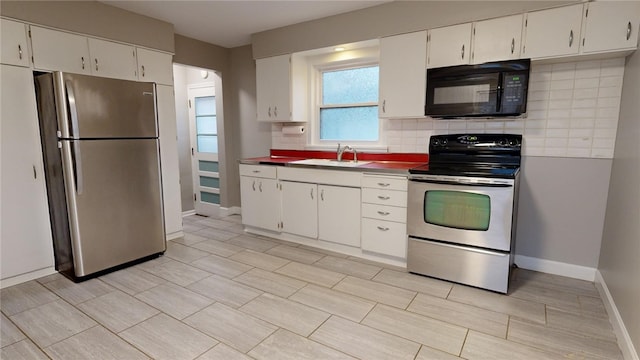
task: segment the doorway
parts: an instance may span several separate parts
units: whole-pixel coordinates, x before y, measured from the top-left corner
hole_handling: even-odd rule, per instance
[[[190,131],[192,180],[193,187],[195,212],[202,215],[217,216],[219,212],[220,202],[220,171],[218,141],[218,122],[215,87],[211,84],[189,85],[188,92],[189,124]]]

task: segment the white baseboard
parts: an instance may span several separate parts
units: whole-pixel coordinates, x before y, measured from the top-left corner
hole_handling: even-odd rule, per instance
[[[237,206],[233,206],[228,208],[220,207],[220,215],[222,216],[226,216],[238,214],[238,215],[241,214],[241,208]]]
[[[182,213],[182,217],[186,217],[188,216],[195,215],[196,213],[195,209],[193,210],[183,211]]]
[[[531,270],[568,277],[590,281],[594,281],[595,279],[597,269],[583,266],[559,262],[520,255],[515,255],[515,262],[518,267]]]
[[[41,269],[30,272],[5,279],[0,280],[0,289],[8,287],[29,281],[37,279],[41,277],[50,275],[56,273],[55,267],[49,267],[47,268]]]
[[[184,236],[184,232],[182,230],[166,234],[166,241],[167,241],[183,237]]]
[[[633,344],[631,339],[613,299],[612,295],[610,293],[603,277],[599,270],[596,270],[596,274],[595,283],[602,299],[608,314],[609,314],[609,318],[612,325],[625,360],[640,360],[638,354]]]

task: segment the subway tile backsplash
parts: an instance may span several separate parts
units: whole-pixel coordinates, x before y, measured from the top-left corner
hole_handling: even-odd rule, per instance
[[[624,71],[625,59],[621,58],[549,64],[532,64],[528,96],[527,117],[519,119],[500,119],[435,120],[430,118],[408,119],[388,119],[383,121],[388,152],[427,152],[429,136],[436,134],[463,133],[513,133],[522,134],[524,138],[523,154],[531,156],[609,158],[613,157]],[[304,149],[307,141],[306,135],[298,136],[282,135],[281,130],[282,124],[272,124],[272,147],[280,149]]]

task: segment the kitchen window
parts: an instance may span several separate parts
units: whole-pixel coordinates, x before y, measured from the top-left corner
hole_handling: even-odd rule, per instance
[[[375,65],[366,65],[366,66],[321,70],[320,83],[320,100],[318,104],[318,141],[323,142],[327,141],[336,142],[378,142],[380,137],[378,113],[378,97],[379,67]]]

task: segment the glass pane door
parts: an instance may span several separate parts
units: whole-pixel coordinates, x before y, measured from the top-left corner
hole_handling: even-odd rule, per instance
[[[218,123],[215,90],[213,86],[189,88],[189,110],[191,130],[192,162],[194,201],[195,213],[212,216],[217,214],[220,202],[220,168],[218,160]]]

